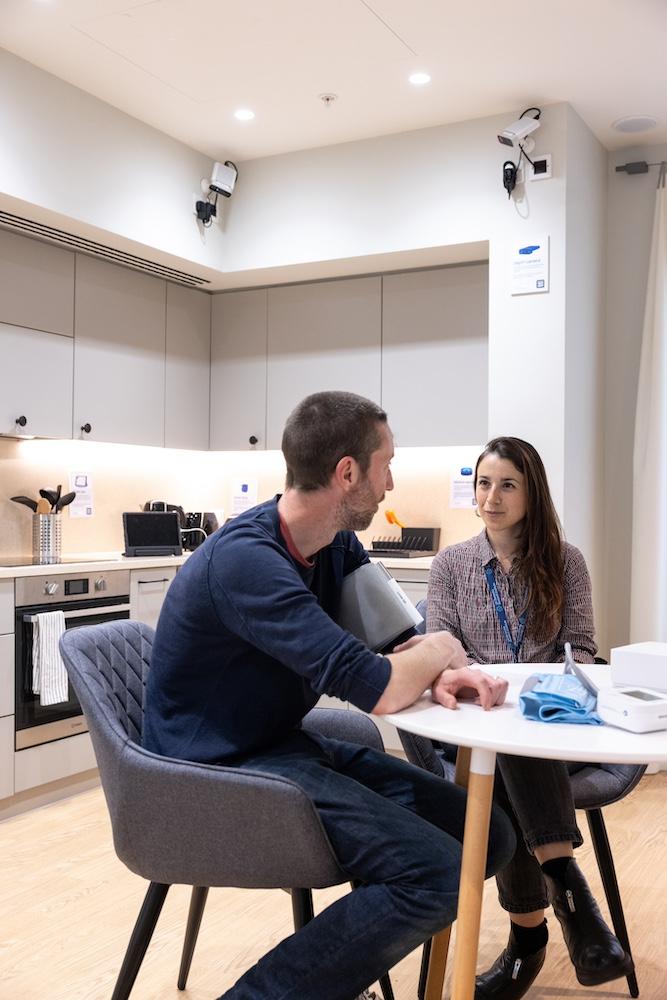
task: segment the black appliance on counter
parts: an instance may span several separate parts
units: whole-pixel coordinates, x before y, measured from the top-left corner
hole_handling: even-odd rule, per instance
[[[164,501],[152,500],[144,504],[143,511],[166,512],[174,512],[178,514],[181,533],[182,546],[185,551],[192,551],[200,545],[211,534],[218,529],[219,525],[214,512],[185,512],[182,506],[168,503]]]

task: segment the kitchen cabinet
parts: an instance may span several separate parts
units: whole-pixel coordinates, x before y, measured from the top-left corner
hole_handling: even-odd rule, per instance
[[[0,581],[0,634],[10,633],[14,633],[14,583],[13,579],[4,579]]]
[[[139,569],[130,571],[130,617],[135,620],[140,621],[152,627],[156,628],[163,601],[171,582],[174,578],[176,573],[176,567],[161,567],[153,569]]]
[[[74,253],[49,244],[0,229],[0,322],[73,337],[74,296]]]
[[[409,600],[415,605],[421,600],[425,600],[427,596],[429,569],[418,569],[407,566],[399,568],[390,568],[389,571],[405,593]]]
[[[70,337],[0,323],[0,356],[4,360],[0,369],[0,434],[11,435],[21,434],[57,438],[72,438],[72,386],[73,342]]]
[[[0,635],[0,717],[11,716],[13,722],[14,710],[14,633]]]
[[[466,444],[487,440],[488,433],[488,264],[479,263],[386,275],[383,279],[382,406],[387,411],[397,444],[403,446],[437,446]]]
[[[103,441],[160,446],[164,444],[166,315],[166,281],[77,253],[75,302],[76,308],[74,371],[74,407],[73,436]],[[80,429],[90,425],[90,431]]]
[[[14,580],[0,580],[0,799],[6,798],[14,794]]]
[[[166,314],[165,433],[165,447],[207,450],[209,446],[209,409],[211,346],[211,296],[198,290],[167,283]]]
[[[8,798],[14,794],[14,716],[0,717],[0,800]]]
[[[375,276],[269,288],[268,295],[267,443],[268,448],[279,448],[286,419],[296,404],[310,393],[325,390],[347,390],[381,402],[381,354],[382,332],[381,277]]]
[[[266,289],[224,293],[213,296],[212,311],[210,444],[211,450],[245,450],[255,445],[262,449],[266,447],[266,389],[267,367],[267,305],[268,293]]]

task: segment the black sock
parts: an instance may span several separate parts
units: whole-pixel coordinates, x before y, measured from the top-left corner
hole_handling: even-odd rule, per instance
[[[549,860],[541,864],[542,871],[554,879],[560,882],[564,881],[568,863],[574,859],[570,856],[564,856]]]
[[[526,927],[511,921],[511,931],[515,940],[519,957],[525,958],[536,953],[546,946],[548,941],[548,933],[546,917],[540,924],[534,927]]]

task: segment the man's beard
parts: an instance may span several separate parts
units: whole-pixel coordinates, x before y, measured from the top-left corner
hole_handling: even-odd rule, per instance
[[[342,501],[339,513],[340,530],[363,531],[369,527],[382,499],[384,499],[384,493],[378,502],[375,497],[368,482],[364,481],[357,488],[355,492]]]

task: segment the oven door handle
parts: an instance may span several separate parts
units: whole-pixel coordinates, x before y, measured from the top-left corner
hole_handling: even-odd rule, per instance
[[[130,604],[119,604],[110,606],[98,607],[87,609],[81,609],[63,612],[65,619],[69,619],[96,616],[102,614],[107,614],[117,612],[130,611]],[[31,624],[37,623],[38,615],[23,615],[23,622]]]

